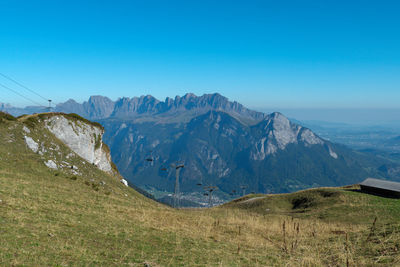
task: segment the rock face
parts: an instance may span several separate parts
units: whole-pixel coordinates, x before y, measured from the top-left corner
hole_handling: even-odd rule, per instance
[[[280,193],[318,186],[335,186],[355,183],[367,175],[362,161],[358,161],[357,154],[346,148],[329,142],[319,137],[310,130],[292,122],[279,112],[267,115],[257,124],[246,124],[226,112],[212,110],[193,118],[188,122],[177,123],[133,122],[129,120],[106,119],[100,121],[107,130],[104,137],[106,143],[110,144],[113,159],[121,173],[130,183],[145,187],[147,186],[172,192],[174,188],[175,170],[169,167],[177,162],[184,162],[185,166],[181,171],[180,184],[181,192],[189,194],[203,190],[198,184],[218,186],[219,193],[239,192],[242,185],[248,186],[247,192]],[[145,161],[152,157],[152,162]]]
[[[227,112],[237,119],[247,123],[255,124],[260,121],[265,117],[264,113],[251,110],[246,108],[236,101],[232,102],[227,98],[217,93],[199,96],[189,93],[182,96],[177,96],[173,98],[166,97],[165,101],[161,101],[150,95],[130,98],[126,97],[120,98],[114,102],[108,98],[103,96],[92,96],[86,101],[81,104],[72,99],[60,104],[58,104],[53,111],[67,113],[75,113],[90,120],[95,120],[111,118],[159,121],[170,121],[172,117],[176,117],[175,123],[184,120],[187,122],[194,117],[206,113],[211,110],[217,110]],[[0,103],[0,111],[5,111],[16,116],[35,113],[46,112],[42,107],[37,107],[15,108],[9,105]]]
[[[67,113],[76,113],[88,119],[93,120],[110,118],[127,119],[142,119],[163,121],[166,118],[171,119],[172,116],[178,116],[180,120],[185,119],[187,121],[196,116],[206,113],[211,110],[219,110],[227,112],[236,118],[247,122],[256,123],[264,118],[265,114],[248,109],[236,101],[232,102],[225,97],[217,93],[213,94],[205,94],[201,96],[197,96],[193,94],[189,93],[183,96],[177,96],[173,98],[166,97],[165,101],[161,101],[150,95],[130,98],[126,97],[121,98],[114,102],[108,98],[103,96],[91,96],[88,101],[80,104],[72,100],[57,105],[55,111]]]
[[[27,145],[32,151],[36,153],[37,151],[38,153],[39,145],[39,144],[32,139],[32,138],[28,136],[24,136],[25,140],[25,141]]]
[[[99,96],[91,96],[88,101],[81,104],[77,103],[75,100],[71,99],[64,103],[57,104],[56,111],[67,113],[75,113],[89,119],[97,119],[106,118],[110,116],[113,112],[115,103],[107,97]]]
[[[58,169],[57,165],[53,160],[49,160],[45,162],[45,164],[48,168],[55,169],[55,170]]]
[[[267,156],[275,153],[279,150],[283,150],[290,144],[297,144],[301,143],[306,146],[317,145],[323,145],[325,142],[310,130],[299,125],[291,122],[284,116],[280,113],[276,112],[267,116],[264,120],[254,127],[257,138],[256,143],[251,154],[252,159],[257,160],[264,160]],[[338,158],[333,156],[335,154],[330,147],[329,150],[329,154],[334,158]]]
[[[375,160],[346,148],[322,139],[306,128],[292,122],[280,113],[265,114],[251,110],[218,94],[206,94],[202,96],[187,94],[181,97],[170,98],[160,101],[150,95],[131,98],[121,98],[114,102],[103,96],[94,96],[82,104],[70,100],[56,107],[57,111],[78,113],[88,119],[94,119],[105,127],[104,141],[111,147],[112,157],[118,168],[130,184],[170,192],[174,191],[175,169],[170,167],[179,162],[184,162],[185,167],[181,170],[180,185],[181,192],[188,194],[198,193],[203,197],[201,184],[218,186],[218,193],[229,195],[234,191],[238,192],[244,184],[249,192],[275,193],[288,192],[316,186],[335,186],[356,183],[368,176],[377,176],[381,171],[375,172],[376,166]],[[47,126],[54,134],[78,154],[90,162],[98,165],[104,170],[111,170],[108,153],[102,149],[101,136],[104,130],[83,121],[67,120],[61,115],[48,119]],[[37,146],[30,140],[26,140],[33,150]],[[388,166],[387,170],[398,170]]]
[[[93,125],[79,120],[73,120],[62,115],[55,115],[46,119],[45,123],[48,130],[64,143],[73,151],[90,163],[95,164],[101,170],[111,173],[112,171],[110,154],[103,144],[102,138],[104,130],[98,126]]]
[[[128,187],[128,183],[125,179],[121,179],[120,182],[126,186]]]

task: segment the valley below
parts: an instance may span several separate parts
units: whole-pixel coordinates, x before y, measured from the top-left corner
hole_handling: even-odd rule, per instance
[[[208,209],[174,209],[147,198],[122,183],[120,174],[113,171],[106,172],[75,153],[73,144],[65,144],[52,133],[51,115],[30,116],[17,119],[2,113],[0,120],[0,265],[5,266],[230,266],[320,266],[372,265],[393,266],[400,264],[399,246],[400,234],[399,200],[359,193],[358,186],[313,189],[287,194],[250,194],[220,206]],[[81,129],[94,129],[98,126],[77,117],[59,114]],[[29,142],[27,136],[39,145],[38,150]],[[49,160],[55,165],[48,165]]]
[[[54,110],[58,112],[75,113],[87,119],[100,123],[104,128],[104,141],[110,148],[110,154],[118,169],[131,186],[147,192],[164,203],[171,204],[175,193],[176,181],[176,172],[174,166],[184,164],[179,175],[179,193],[182,207],[204,207],[221,204],[249,193],[284,193],[324,186],[340,186],[358,183],[368,177],[373,177],[400,181],[400,158],[397,151],[396,130],[351,127],[351,125],[308,122],[304,123],[289,119],[279,112],[268,114],[251,110],[216,93],[199,96],[190,93],[183,96],[179,96],[161,101],[149,95],[130,98],[121,98],[115,101],[103,96],[93,96],[81,104],[71,100],[57,105]],[[36,108],[17,109],[3,104],[3,108],[15,115],[34,112]],[[207,188],[214,188],[211,198]]]
[[[1,50],[0,69],[0,267],[298,267],[400,267],[400,1],[108,1],[0,1]]]

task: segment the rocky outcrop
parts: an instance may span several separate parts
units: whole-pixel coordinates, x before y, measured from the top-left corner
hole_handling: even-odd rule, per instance
[[[52,160],[49,160],[44,163],[48,168],[57,170],[58,168],[57,164]]]
[[[256,141],[251,153],[251,158],[254,160],[264,160],[267,156],[275,153],[279,150],[283,150],[290,144],[301,144],[307,147],[314,145],[323,145],[326,143],[310,130],[292,122],[279,112],[276,112],[269,115],[261,122],[257,125],[253,127],[255,131]],[[336,159],[337,155],[329,145],[327,152],[332,157]]]
[[[39,144],[32,139],[32,138],[28,136],[24,136],[25,141],[27,145],[33,152],[37,153],[39,148]]]
[[[128,183],[125,179],[121,179],[120,182],[126,186],[128,187]]]
[[[73,118],[68,118],[60,114],[46,118],[45,122],[46,128],[82,158],[95,165],[100,169],[107,172],[112,173],[111,158],[108,150],[102,141],[104,131],[102,127],[85,121]]]

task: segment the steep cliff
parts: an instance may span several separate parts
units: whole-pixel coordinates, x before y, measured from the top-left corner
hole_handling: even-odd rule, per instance
[[[60,114],[49,117],[44,121],[47,129],[63,142],[72,150],[90,163],[96,165],[100,169],[107,172],[112,172],[111,159],[108,149],[102,141],[104,130],[101,126],[90,123],[83,120],[69,118],[64,115]]]
[[[109,148],[103,142],[103,137],[104,131],[103,127],[99,124],[91,122],[74,114],[52,113],[45,113],[26,117],[25,121],[28,127],[23,128],[25,141],[28,147],[34,152],[43,155],[50,153],[59,154],[59,146],[56,144],[47,144],[46,140],[41,140],[44,138],[35,138],[35,133],[34,128],[39,126],[45,128],[70,149],[87,162],[96,166],[101,170],[112,174],[117,171],[113,169]],[[50,168],[56,169],[68,163],[64,160],[63,162],[57,162],[48,154],[48,160],[44,163]],[[70,166],[72,170],[75,167]],[[67,159],[72,156],[71,154]]]

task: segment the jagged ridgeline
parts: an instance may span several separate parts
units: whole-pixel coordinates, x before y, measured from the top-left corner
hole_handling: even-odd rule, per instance
[[[357,187],[316,189],[290,194],[264,195],[248,195],[225,205],[209,209],[172,209],[147,198],[121,183],[121,177],[113,167],[106,146],[101,143],[103,128],[78,116],[55,113],[30,115],[16,118],[4,113],[0,113],[0,266],[223,266],[272,266],[282,264],[295,267],[300,263],[307,266],[347,265],[374,265],[395,266],[398,261],[399,219],[399,204],[397,199],[388,199],[356,192]],[[204,117],[218,117],[218,113],[213,113]]]
[[[191,195],[191,199],[196,199],[195,193],[203,191],[197,184],[215,185],[220,188],[216,195],[222,198],[235,190],[239,194],[241,185],[247,185],[247,192],[257,192],[270,193],[289,192],[310,187],[343,185],[357,183],[368,175],[383,176],[377,169],[385,161],[381,159],[372,159],[365,155],[353,151],[343,146],[333,144],[318,137],[308,129],[292,123],[280,113],[271,114],[255,125],[247,125],[236,119],[228,113],[220,111],[210,111],[202,115],[195,117],[188,122],[179,124],[171,123],[135,122],[115,120],[104,120],[100,122],[107,128],[105,138],[110,145],[113,157],[122,173],[133,182],[141,186],[153,187],[162,190],[173,191],[174,173],[162,171],[163,166],[167,166],[175,160],[181,159],[186,164],[181,174],[181,190]],[[148,164],[143,159],[150,149],[155,158],[154,164]]]
[[[308,129],[292,122],[281,113],[266,114],[248,109],[239,103],[230,101],[225,97],[218,94],[206,94],[202,96],[187,94],[183,97],[167,98],[162,102],[151,96],[124,98],[113,101],[103,96],[93,96],[81,105],[73,100],[57,105],[56,110],[64,112],[75,112],[84,117],[99,122],[105,129],[104,142],[110,146],[112,158],[123,176],[131,182],[162,197],[174,191],[175,171],[167,166],[179,161],[185,162],[185,167],[181,172],[181,189],[186,199],[200,203],[205,201],[203,186],[218,186],[215,196],[223,200],[238,196],[242,186],[246,187],[246,192],[271,193],[290,192],[305,188],[323,186],[336,186],[360,182],[367,176],[383,177],[398,180],[398,172],[392,171],[397,165],[382,158],[354,151],[321,138]],[[155,159],[150,165],[146,158],[150,156]]]

